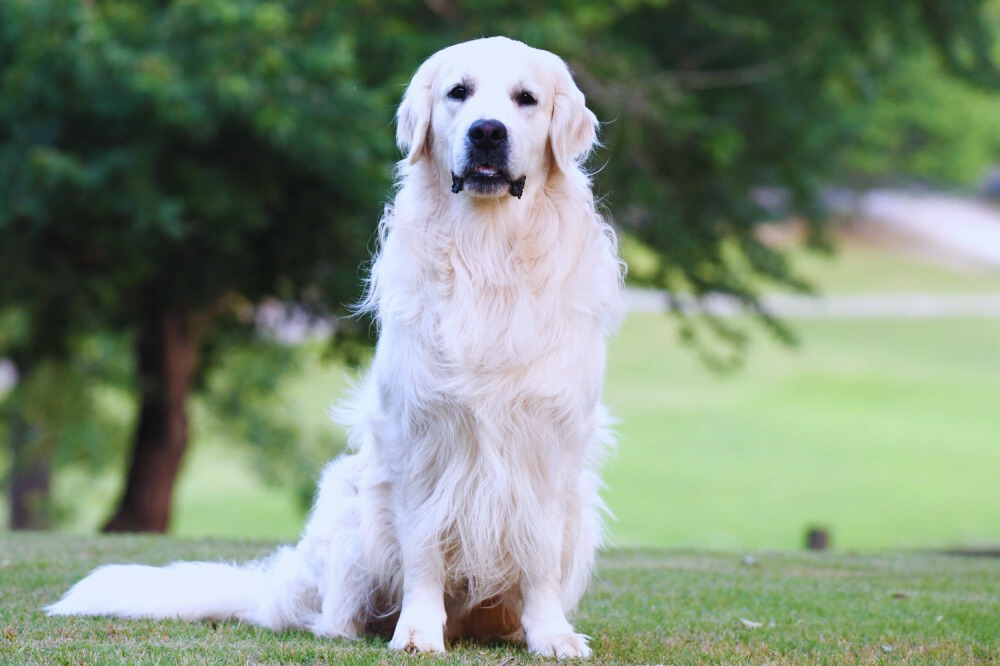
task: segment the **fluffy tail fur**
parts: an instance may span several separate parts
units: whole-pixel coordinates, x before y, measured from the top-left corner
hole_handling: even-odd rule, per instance
[[[57,602],[43,609],[50,615],[109,615],[127,618],[178,619],[236,619],[278,630],[294,627],[306,627],[316,614],[316,604],[310,602],[299,554],[295,548],[285,547],[266,560],[241,565],[206,562],[179,562],[163,567],[136,565],[112,565],[100,567],[74,586]]]
[[[354,481],[362,474],[358,456],[345,455],[328,464],[320,480],[317,499],[301,540],[295,547],[285,546],[266,559],[240,565],[208,562],[179,562],[163,567],[135,565],[112,565],[99,568],[69,590],[59,601],[43,609],[51,615],[109,615],[127,618],[175,619],[235,619],[279,631],[297,627],[323,635],[350,637],[357,636],[356,616],[367,603],[371,585],[356,566],[360,558],[358,491]]]

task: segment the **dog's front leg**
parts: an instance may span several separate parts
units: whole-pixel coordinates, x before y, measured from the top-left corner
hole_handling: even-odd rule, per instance
[[[531,652],[543,656],[562,658],[588,658],[591,654],[586,635],[576,633],[567,619],[560,598],[560,556],[561,540],[557,537],[548,540],[546,552],[540,554],[531,571],[526,571],[522,573],[521,590],[523,603],[522,620],[527,646]],[[554,520],[550,526],[549,535],[562,534],[562,521]]]
[[[446,616],[440,557],[435,546],[404,544],[402,549],[403,571],[403,595],[400,614],[392,639],[389,644],[389,648],[411,652],[444,652],[444,629]]]

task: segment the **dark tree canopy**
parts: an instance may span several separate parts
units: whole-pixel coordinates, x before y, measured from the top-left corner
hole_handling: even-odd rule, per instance
[[[251,301],[267,294],[333,308],[357,295],[357,265],[365,259],[371,226],[389,179],[384,167],[391,151],[381,99],[358,82],[349,29],[333,11],[307,6],[257,2],[174,3],[4,2],[0,36],[0,230],[3,234],[4,302],[13,300],[33,309],[57,300],[82,298],[86,311],[116,314],[110,323],[129,322],[137,308],[199,309],[217,307],[221,295],[238,294]],[[66,318],[74,309],[60,307]]]
[[[359,272],[389,179],[393,149],[386,123],[391,106],[358,79],[351,28],[333,8],[309,3],[226,2],[168,3],[49,1],[11,1],[0,5],[0,260],[3,266],[0,307],[19,310],[23,330],[4,349],[27,375],[43,359],[67,355],[74,337],[87,331],[134,331],[142,397],[133,468],[145,441],[157,453],[146,466],[154,471],[136,487],[150,486],[159,471],[176,469],[188,437],[183,404],[205,362],[205,340],[218,339],[219,325],[270,295],[321,313],[343,313],[359,292]]]
[[[915,51],[931,48],[949,70],[981,86],[997,83],[989,23],[980,0],[896,2],[536,2],[403,1],[386,8],[370,2],[102,2],[10,0],[1,11],[0,230],[4,235],[5,303],[17,300],[37,310],[47,333],[72,328],[69,322],[116,310],[124,322],[140,302],[195,308],[216,305],[221,294],[236,292],[252,302],[265,294],[335,306],[352,300],[359,290],[358,271],[388,183],[392,108],[415,65],[446,43],[502,32],[566,57],[605,126],[598,184],[618,225],[664,257],[656,281],[669,288],[734,293],[753,308],[753,275],[790,280],[783,258],[756,241],[753,228],[771,215],[747,195],[755,188],[778,186],[791,193],[790,211],[821,220],[812,193],[842,168],[841,154],[861,135],[855,108],[877,100],[880,77]]]

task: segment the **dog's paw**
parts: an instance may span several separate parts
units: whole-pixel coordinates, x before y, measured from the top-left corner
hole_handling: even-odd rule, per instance
[[[445,649],[444,643],[443,628],[437,627],[436,632],[433,628],[421,627],[399,622],[396,627],[393,637],[388,646],[392,649],[413,653],[443,653]]]
[[[576,658],[587,659],[593,654],[588,644],[589,636],[571,632],[544,634],[538,637],[532,636],[530,632],[527,636],[527,648],[536,655],[561,659],[568,658]]]

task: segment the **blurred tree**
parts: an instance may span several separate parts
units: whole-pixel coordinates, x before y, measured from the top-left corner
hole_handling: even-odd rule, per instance
[[[888,72],[881,83],[879,92],[870,105],[853,108],[854,126],[858,128],[859,140],[846,147],[841,156],[844,181],[856,183],[863,187],[891,180],[917,181],[941,187],[977,185],[990,166],[1000,161],[1000,134],[997,130],[1000,113],[1000,93],[968,85],[965,80],[945,75],[942,64],[925,52],[906,59]]]
[[[937,60],[933,84],[940,93],[970,85],[996,90],[1000,87],[992,36],[1000,27],[997,4],[978,0],[767,1],[578,0],[542,3],[519,0],[412,0],[396,3],[390,16],[371,14],[371,3],[356,2],[356,20],[371,37],[360,44],[362,75],[375,82],[384,62],[400,57],[415,63],[443,44],[489,34],[504,34],[553,51],[567,59],[597,116],[606,122],[596,180],[599,192],[604,192],[617,226],[660,257],[648,282],[676,294],[728,293],[783,339],[790,340],[790,331],[760,308],[757,294],[768,281],[806,290],[782,254],[758,239],[757,225],[775,217],[775,210],[753,192],[779,192],[784,213],[808,220],[811,246],[826,250],[825,214],[817,199],[819,187],[857,169],[862,154],[870,156],[890,138],[865,131],[864,121],[878,121],[889,134],[889,107],[873,119],[872,108],[904,91],[907,106],[921,108],[954,133],[965,130],[962,114],[941,114],[942,103],[928,98],[913,75],[904,80],[899,72],[913,60]],[[748,338],[741,325],[677,309],[683,335],[713,364],[740,361]],[[944,165],[969,145],[940,141],[924,148],[923,161]]]
[[[221,340],[219,326],[268,294],[326,313],[353,299],[359,287],[357,272],[390,171],[391,109],[419,61],[446,44],[483,35],[506,34],[566,57],[605,127],[597,189],[608,194],[617,226],[657,255],[649,281],[674,293],[730,293],[780,336],[790,333],[760,308],[756,296],[764,280],[801,287],[782,254],[758,240],[757,225],[775,215],[754,192],[782,193],[785,211],[809,220],[813,245],[825,245],[817,188],[857,161],[845,152],[865,136],[856,124],[907,60],[933,54],[942,70],[984,89],[998,85],[990,32],[998,23],[981,0],[753,1],[579,0],[544,3],[513,0],[400,0],[389,6],[370,0],[348,2],[232,0],[147,3],[133,1],[7,0],[0,4],[0,256],[4,269],[0,305],[25,312],[27,334],[9,351],[23,372],[47,357],[62,355],[80,330],[134,330],[142,403],[127,491],[110,529],[162,529],[175,468],[186,440],[184,399],[207,362],[205,340]],[[743,329],[707,316],[684,316],[681,330],[712,360],[706,326],[738,360],[747,341]],[[936,145],[944,165],[952,145]]]
[[[315,482],[321,469],[331,459],[331,443],[335,437],[333,423],[326,428],[311,429],[302,425],[310,416],[303,413],[304,407],[286,391],[280,390],[280,383],[291,375],[297,380],[301,379],[305,368],[315,368],[323,363],[326,350],[313,343],[290,346],[262,335],[251,344],[237,342],[224,345],[199,397],[204,408],[201,416],[202,432],[215,434],[219,439],[242,443],[251,454],[250,459],[259,477],[267,483],[293,493],[303,512],[310,507],[315,493]],[[326,402],[335,399],[335,395],[325,395]]]
[[[122,341],[114,338],[92,336],[85,339],[79,337],[65,359],[47,358],[35,364],[30,373],[0,403],[0,428],[7,443],[7,456],[0,455],[0,470],[6,469],[9,508],[8,525],[14,529],[44,529],[57,524],[75,510],[75,506],[56,503],[53,499],[53,471],[72,467],[95,472],[120,459],[121,446],[133,419],[123,411],[106,409],[108,391],[121,386],[129,371],[123,366]]]
[[[359,287],[357,266],[364,260],[379,201],[387,186],[391,141],[385,128],[389,106],[357,82],[352,30],[332,3],[241,1],[155,3],[10,0],[0,4],[0,260],[3,266],[0,306],[24,312],[26,333],[6,350],[26,378],[44,361],[64,357],[80,330],[133,330],[140,405],[126,489],[107,530],[163,531],[168,525],[170,492],[188,437],[185,407],[189,393],[210,360],[200,353],[223,321],[231,323],[262,297],[275,296],[321,314],[335,313],[356,298]]]

